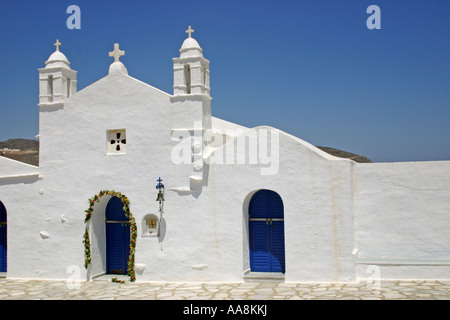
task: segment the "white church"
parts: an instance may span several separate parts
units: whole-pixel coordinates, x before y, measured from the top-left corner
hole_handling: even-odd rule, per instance
[[[166,93],[129,75],[120,58],[126,53],[117,43],[109,56],[114,59],[106,76],[77,92],[77,73],[59,47],[61,43],[57,40],[56,49],[39,70],[39,167],[0,157],[1,264],[0,275],[9,278],[67,279],[76,269],[82,282],[116,275],[134,281],[169,281],[234,282],[262,279],[291,282],[312,281],[335,282],[351,282],[365,279],[450,279],[450,161],[386,163],[359,163],[330,155],[297,137],[268,126],[248,128],[211,116],[210,63],[189,27],[178,57],[173,58],[173,93]]]

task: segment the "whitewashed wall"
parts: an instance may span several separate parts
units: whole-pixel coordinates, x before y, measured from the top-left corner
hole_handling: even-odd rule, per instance
[[[242,274],[249,269],[248,240],[248,204],[254,192],[261,189],[267,189],[277,192],[281,197],[284,205],[285,227],[286,281],[348,281],[354,279],[353,234],[353,200],[352,169],[354,162],[349,160],[336,158],[327,154],[298,138],[279,131],[279,171],[272,175],[261,175],[261,166],[267,169],[268,165],[231,164],[217,165],[210,169],[210,184],[215,187],[214,210],[222,225],[227,227],[218,230],[218,237],[227,243],[229,248],[238,248],[229,252],[230,264],[236,265],[236,278],[242,278]],[[268,127],[258,127],[251,131],[275,130]],[[233,140],[224,145],[225,149]]]
[[[51,237],[45,240],[46,244],[51,245],[53,250],[43,252],[41,246],[44,242],[36,243],[36,255],[43,255],[48,262],[46,269],[42,273],[49,277],[60,278],[67,278],[66,267],[73,265],[80,266],[82,278],[97,274],[105,262],[92,261],[92,270],[85,276],[83,239],[85,210],[90,206],[88,200],[102,190],[115,190],[124,194],[130,199],[132,213],[139,225],[140,220],[144,215],[157,210],[155,187],[158,176],[167,177],[170,166],[170,114],[167,109],[170,105],[169,95],[120,72],[114,72],[75,94],[65,101],[64,107],[56,110],[50,108],[41,108],[40,117],[41,173],[42,177],[43,203],[40,209],[41,218],[55,221],[49,230]],[[127,146],[126,154],[107,155],[107,130],[126,129]],[[93,248],[93,258],[102,258],[98,248]],[[63,225],[58,221],[61,214],[65,215],[67,220]],[[101,221],[104,225],[104,212],[102,218],[93,218],[92,222]],[[97,206],[106,206],[103,201],[96,206],[94,213],[98,214]]]
[[[355,179],[356,193],[355,200],[355,246],[358,250],[357,257],[357,278],[390,278],[413,279],[417,278],[450,279],[450,161],[441,162],[415,162],[393,163],[357,164]]]
[[[40,269],[39,263],[33,265],[34,261],[34,248],[30,244],[35,243],[41,239],[39,226],[42,224],[42,220],[37,212],[40,205],[39,180],[39,168],[13,160],[4,157],[0,157],[0,201],[2,201],[7,211],[7,247],[8,251],[7,264],[7,271],[8,277],[33,277],[36,270]],[[14,252],[17,254],[10,254]]]

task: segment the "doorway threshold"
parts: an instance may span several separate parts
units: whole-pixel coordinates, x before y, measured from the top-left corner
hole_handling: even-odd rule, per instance
[[[118,280],[122,280],[127,282],[131,279],[130,278],[128,275],[116,274],[102,274],[92,278],[93,281],[97,281],[112,282],[112,279],[115,278]]]
[[[281,282],[285,282],[285,274],[281,273],[273,272],[248,272],[244,274],[244,281],[258,281],[258,282],[262,281]]]

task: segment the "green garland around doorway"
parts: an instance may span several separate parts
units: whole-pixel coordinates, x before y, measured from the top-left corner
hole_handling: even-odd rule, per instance
[[[99,202],[101,197],[106,195],[118,197],[122,201],[123,205],[123,209],[127,218],[129,219],[130,227],[130,250],[128,262],[127,275],[130,276],[130,281],[132,282],[136,281],[134,268],[135,246],[136,248],[137,230],[135,220],[130,211],[129,206],[130,203],[127,197],[119,192],[112,190],[108,190],[104,191],[101,191],[96,195],[93,198],[89,199],[90,206],[86,211],[85,224],[91,219],[94,205],[95,205],[95,202]],[[85,248],[85,268],[87,268],[91,261],[90,242],[88,229],[86,224],[83,243]]]

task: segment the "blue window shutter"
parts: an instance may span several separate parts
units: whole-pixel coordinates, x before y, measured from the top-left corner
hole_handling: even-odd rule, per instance
[[[249,225],[249,232],[250,238],[249,242],[250,254],[250,267],[253,272],[285,272],[285,252],[284,229],[284,209],[281,197],[275,192],[268,190],[260,190],[254,194],[249,205],[249,214],[250,218]]]
[[[269,233],[268,225],[263,221],[250,221],[251,229],[250,247],[251,263],[251,270],[257,272],[269,272],[270,260],[271,261],[269,244],[267,240]]]
[[[271,229],[271,260],[272,272],[280,272],[285,273],[285,253],[284,230],[284,221],[273,221]]]
[[[276,193],[272,192],[271,191],[269,195],[270,199],[270,218],[278,218],[283,219],[284,217],[284,212],[283,203],[280,196]]]
[[[252,198],[249,207],[251,218],[267,218],[270,214],[270,202],[269,193],[265,190],[259,190]]]

